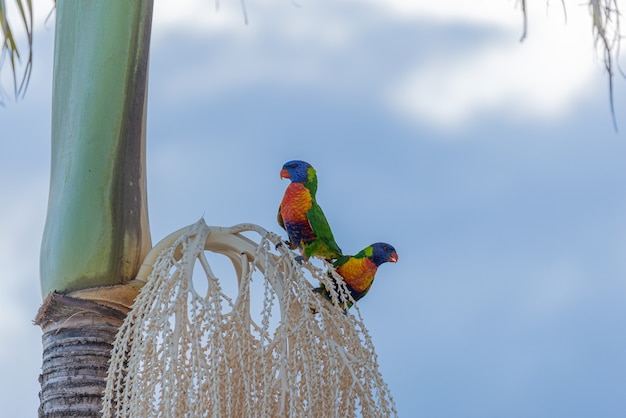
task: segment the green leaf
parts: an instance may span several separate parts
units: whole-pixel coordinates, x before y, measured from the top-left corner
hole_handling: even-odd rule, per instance
[[[22,74],[18,75],[20,63],[22,65],[20,54],[20,47],[15,37],[15,31],[8,19],[8,8],[5,0],[0,0],[0,32],[2,39],[0,54],[0,76],[6,63],[10,68],[12,75],[14,94],[16,98],[24,95],[26,91],[32,70],[33,15],[32,0],[14,0],[25,33],[27,57]],[[3,104],[3,100],[6,94],[0,84],[0,104]]]

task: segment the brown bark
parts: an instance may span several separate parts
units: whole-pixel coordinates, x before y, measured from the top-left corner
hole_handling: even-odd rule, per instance
[[[117,309],[113,307],[53,292],[45,301],[34,322],[42,327],[43,357],[42,372],[39,379],[41,384],[39,418],[74,417],[101,417],[101,397],[106,385],[106,377],[111,350],[116,334],[127,312],[126,308]]]

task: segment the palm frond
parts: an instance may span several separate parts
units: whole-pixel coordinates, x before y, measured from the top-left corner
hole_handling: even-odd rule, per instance
[[[524,41],[527,35],[528,19],[526,0],[520,0],[521,10],[522,8],[523,22],[523,26],[522,35],[520,39],[520,43]]]
[[[592,29],[596,44],[601,50],[603,54],[605,69],[608,75],[609,87],[609,97],[612,119],[615,131],[617,131],[617,123],[615,115],[613,88],[614,90],[613,79],[616,63],[619,63],[619,55],[621,47],[620,43],[621,39],[620,14],[618,7],[617,0],[590,0],[589,3],[590,14],[592,18]],[[624,74],[620,69],[620,73]]]
[[[14,0],[17,11],[27,40],[24,64],[22,64],[22,55],[20,55],[21,48],[16,40],[15,33],[15,27],[9,22],[7,5],[5,0],[0,0],[0,32],[2,42],[0,52],[0,76],[2,73],[2,69],[7,65],[12,73],[14,96],[19,97],[24,95],[29,82],[32,69],[33,15],[32,0]],[[6,93],[0,84],[0,104],[3,104]],[[18,74],[21,64],[24,67],[22,75]]]
[[[589,12],[592,22],[592,31],[596,46],[602,51],[605,70],[608,76],[609,98],[609,102],[614,131],[618,130],[614,104],[614,76],[616,67],[621,74],[626,78],[626,74],[619,67],[619,56],[621,47],[620,43],[622,38],[620,22],[620,11],[618,5],[618,0],[588,0]],[[527,35],[528,12],[526,0],[518,0],[521,5],[523,20],[523,26],[522,35],[520,41],[523,41]],[[561,1],[566,21],[567,23],[567,18],[566,9],[564,0]]]

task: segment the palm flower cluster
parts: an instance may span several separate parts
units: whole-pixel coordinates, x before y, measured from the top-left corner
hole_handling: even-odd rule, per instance
[[[103,417],[224,417],[231,416],[264,417],[270,416],[317,417],[396,416],[397,412],[390,392],[380,373],[373,344],[356,305],[350,314],[312,291],[310,280],[329,281],[329,263],[319,267],[311,263],[299,263],[276,235],[249,223],[230,228],[210,227],[201,221],[163,240],[148,257],[138,279],[146,281],[117,336],[112,355],[103,405]],[[229,258],[233,267],[232,279],[237,281],[236,297],[229,297],[223,289],[225,277],[218,279],[209,262],[205,252],[214,252]],[[192,279],[196,262],[200,264],[206,280],[206,292],[199,292],[197,278]],[[350,300],[350,295],[344,286],[338,286],[332,298]],[[254,280],[259,287],[258,295],[251,291]],[[247,237],[251,234],[261,238],[256,241]],[[255,302],[260,308],[260,313],[254,312]]]

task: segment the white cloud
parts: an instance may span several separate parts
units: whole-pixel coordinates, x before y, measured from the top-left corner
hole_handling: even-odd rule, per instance
[[[238,0],[234,5],[231,1],[226,2],[218,0],[167,0],[165,1],[155,1],[154,5],[153,24],[153,31],[154,35],[159,36],[172,29],[183,29],[189,31],[200,33],[214,33],[234,28],[234,27],[243,25],[243,13]]]
[[[383,4],[390,9],[388,10],[399,18],[418,17],[423,19],[448,21],[453,19],[455,20],[470,21],[478,23],[493,23],[508,24],[519,23],[521,26],[522,17],[520,9],[516,5],[516,1],[488,0],[476,0],[466,1],[450,0],[426,1],[388,0]],[[365,0],[369,3],[374,4],[380,4],[380,0]]]
[[[503,113],[514,119],[525,118],[547,119],[563,115],[584,95],[591,90],[591,76],[601,74],[594,56],[593,44],[586,12],[583,8],[569,8],[568,13],[568,23],[564,24],[562,16],[548,17],[539,13],[531,13],[528,37],[522,44],[514,43],[517,27],[506,28],[511,35],[505,39],[495,39],[474,50],[463,52],[455,52],[437,57],[425,65],[421,64],[408,73],[390,88],[387,98],[396,110],[421,124],[425,123],[448,128],[459,128],[476,117],[489,112]]]
[[[355,41],[363,24],[362,18],[347,19],[344,13],[332,13],[336,8],[329,8],[334,0],[319,4],[308,4],[297,8],[293,3],[273,1],[262,5],[250,0],[246,1],[250,8],[250,24],[245,26],[239,2],[223,4],[219,12],[207,9],[205,0],[184,0],[181,7],[174,10],[169,2],[155,11],[153,54],[153,62],[167,56],[165,65],[176,65],[176,71],[169,71],[167,79],[161,81],[154,93],[166,95],[168,99],[188,101],[192,97],[215,97],[221,93],[274,83],[305,85],[333,80],[333,57],[350,48],[355,48]],[[170,48],[171,44],[177,44],[177,50]],[[197,3],[206,5],[195,9]],[[186,66],[185,62],[194,62]]]
[[[320,79],[338,78],[338,88],[345,88],[342,71],[332,68],[333,51],[368,48],[362,41],[366,32],[387,24],[390,31],[400,22],[430,22],[435,24],[494,29],[503,35],[464,46],[465,51],[459,51],[459,45],[438,44],[436,39],[419,41],[433,45],[437,52],[416,58],[413,68],[399,68],[392,82],[364,79],[362,67],[354,73],[360,82],[372,89],[383,88],[380,96],[393,110],[418,123],[451,129],[459,129],[482,115],[495,112],[513,120],[545,120],[561,117],[593,88],[590,80],[604,81],[601,67],[595,58],[587,8],[572,5],[567,10],[567,24],[561,3],[549,5],[529,4],[528,38],[522,43],[517,42],[522,33],[522,13],[515,1],[490,0],[422,2],[399,0],[365,0],[302,2],[303,8],[293,7],[291,3],[276,2],[261,4],[252,0],[245,0],[253,23],[244,28],[240,2],[223,2],[219,14],[214,11],[214,3],[204,0],[185,0],[181,3],[163,2],[155,6],[155,33],[164,35],[175,28],[207,33],[218,30],[227,37],[223,42],[238,51],[220,51],[220,65],[198,65],[181,70],[167,96],[214,93],[232,86],[245,86],[274,80],[282,83],[308,84]],[[398,50],[398,54],[413,54],[413,51]],[[195,80],[192,87],[183,80]],[[375,55],[363,55],[374,61]],[[346,16],[346,9],[355,12]],[[381,63],[371,62],[373,68]]]
[[[167,38],[175,30],[197,33],[198,37],[221,37],[218,56],[204,57],[201,53],[194,58],[196,65],[182,66],[172,79],[160,86],[169,98],[181,98],[219,92],[232,87],[242,88],[279,80],[280,84],[315,84],[320,80],[335,80],[338,92],[348,89],[351,82],[342,77],[342,69],[333,64],[335,58],[351,50],[368,49],[368,31],[379,30],[385,25],[393,32],[399,24],[427,22],[444,27],[459,26],[490,29],[497,35],[464,44],[460,38],[451,40],[419,39],[420,44],[430,43],[430,50],[415,59],[413,68],[398,66],[393,73],[367,72],[383,64],[372,61],[363,63],[350,71],[356,79],[360,89],[383,90],[373,94],[400,114],[420,124],[430,124],[439,128],[458,129],[484,115],[494,112],[513,120],[546,120],[560,117],[597,86],[591,80],[602,82],[602,69],[595,57],[587,8],[572,5],[567,9],[567,23],[560,3],[549,4],[534,2],[529,4],[528,38],[522,44],[518,43],[522,30],[522,13],[515,1],[487,0],[464,1],[446,0],[435,2],[391,0],[382,4],[377,0],[327,0],[319,2],[300,1],[303,7],[299,8],[288,2],[260,3],[256,0],[245,0],[252,22],[244,27],[240,1],[222,1],[219,13],[215,11],[215,3],[207,0],[184,0],[180,2],[159,2],[155,6],[155,35]],[[398,57],[416,55],[415,51],[397,49]],[[361,55],[367,60],[377,60],[376,53],[371,52]]]
[[[302,10],[304,14],[310,14],[316,10],[332,8],[350,8],[356,10],[365,8],[376,9],[380,12],[380,16],[391,15],[398,19],[411,19],[446,20],[454,19],[466,21],[481,22],[519,23],[521,29],[521,13],[514,0],[507,2],[500,0],[484,0],[462,1],[455,0],[425,1],[390,0],[383,2],[379,0],[297,0],[260,2],[256,0],[166,0],[155,3],[154,16],[154,24],[157,31],[178,28],[190,29],[205,32],[214,31],[216,27],[235,29],[242,25],[244,9],[247,12],[253,25],[261,23],[259,16],[266,18],[268,12],[275,15],[281,11],[296,8]],[[333,16],[325,16],[331,20]]]

